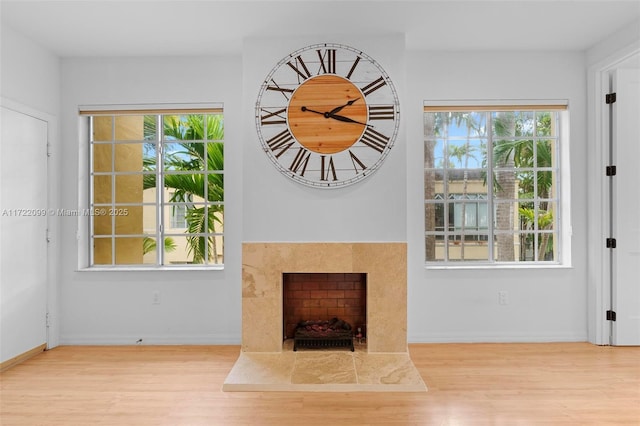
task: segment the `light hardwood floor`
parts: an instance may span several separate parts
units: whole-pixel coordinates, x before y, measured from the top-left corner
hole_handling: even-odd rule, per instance
[[[239,354],[240,346],[160,346],[94,347],[75,346],[59,347],[41,354],[1,374],[0,422],[3,426],[24,425],[224,425],[540,425],[640,425],[640,348],[594,346],[587,343],[553,343],[549,344],[410,344],[411,358],[428,386],[427,393],[360,392],[356,393],[280,392],[221,392],[221,386]]]

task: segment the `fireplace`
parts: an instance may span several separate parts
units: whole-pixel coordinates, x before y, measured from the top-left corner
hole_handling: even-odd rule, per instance
[[[427,387],[410,359],[407,344],[407,280],[406,243],[242,243],[242,342],[240,355],[222,386],[225,391],[396,391],[425,392]],[[291,340],[284,339],[288,334],[283,320],[284,304],[285,273],[366,275],[365,310],[366,345],[356,346],[355,351],[333,350],[319,352],[315,350],[292,351]]]
[[[406,266],[406,243],[385,242],[381,243],[243,243],[242,333],[242,351],[247,352],[282,352],[286,333],[283,323],[284,313],[283,300],[285,273],[309,274],[366,274],[365,328],[367,345],[366,350],[370,353],[407,353],[406,316],[407,297]]]

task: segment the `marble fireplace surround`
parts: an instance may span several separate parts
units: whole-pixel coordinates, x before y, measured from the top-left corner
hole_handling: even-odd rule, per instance
[[[222,387],[226,391],[273,391],[293,390],[316,391],[348,391],[371,390],[425,391],[426,387],[409,356],[407,342],[407,252],[405,242],[307,243],[267,242],[247,242],[242,245],[242,337],[241,354]],[[307,351],[291,352],[291,345],[283,344],[283,273],[367,273],[367,346],[354,352],[336,351],[330,354]],[[338,360],[327,366],[331,371],[318,371],[318,356]],[[305,362],[311,362],[316,372],[303,371]],[[344,365],[341,369],[336,370],[336,365]]]
[[[281,352],[283,348],[282,309],[282,273],[367,273],[367,342],[368,352],[407,352],[407,310],[406,243],[244,243],[242,255],[242,351],[247,352]]]

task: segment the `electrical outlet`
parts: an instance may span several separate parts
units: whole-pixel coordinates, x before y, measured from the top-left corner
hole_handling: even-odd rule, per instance
[[[508,305],[509,303],[509,299],[508,292],[506,291],[498,291],[498,303],[501,305]]]
[[[152,304],[156,305],[160,304],[160,292],[158,291],[154,291],[152,294]]]

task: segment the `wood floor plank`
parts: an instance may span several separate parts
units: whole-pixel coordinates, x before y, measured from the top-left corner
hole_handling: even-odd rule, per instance
[[[490,425],[540,424],[557,425],[640,425],[640,348],[620,348],[596,346],[586,343],[552,343],[548,344],[413,344],[409,346],[411,357],[429,389],[426,393],[365,392],[361,393],[283,392],[221,392],[221,386],[241,351],[239,346],[73,346],[59,347],[36,356],[0,374],[0,422],[3,426],[40,425],[266,425]]]

